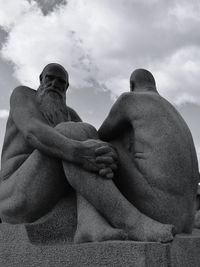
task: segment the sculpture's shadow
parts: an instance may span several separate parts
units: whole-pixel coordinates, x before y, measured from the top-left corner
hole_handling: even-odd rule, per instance
[[[33,223],[26,224],[24,225],[27,233],[28,238],[31,243],[50,244],[64,242],[72,242],[73,240],[74,234],[76,230],[77,221],[76,196],[73,191],[71,194],[59,201],[55,207],[48,213],[40,219]]]

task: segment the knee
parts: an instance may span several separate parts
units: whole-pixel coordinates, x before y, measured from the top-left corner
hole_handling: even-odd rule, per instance
[[[58,132],[69,138],[81,141],[83,141],[87,139],[96,139],[98,138],[98,134],[96,129],[91,125],[87,123],[83,122],[63,122],[59,124],[54,128],[58,131]]]

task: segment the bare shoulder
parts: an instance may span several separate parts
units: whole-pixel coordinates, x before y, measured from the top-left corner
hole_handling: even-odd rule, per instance
[[[122,93],[117,100],[116,103],[118,103],[122,105],[127,104],[130,102],[134,101],[135,95],[133,92],[124,92],[126,93]]]
[[[81,122],[82,120],[81,119],[75,110],[68,106],[67,108],[68,108],[71,118],[71,120],[77,122]]]
[[[31,88],[26,86],[20,85],[21,86],[17,86],[16,89],[15,87],[12,93],[12,94],[16,95],[14,94],[27,94],[25,95],[35,94],[36,92],[37,91]]]
[[[11,107],[16,104],[22,104],[26,105],[27,104],[31,101],[32,103],[35,100],[36,90],[30,88],[26,86],[17,86],[13,91],[10,98],[10,103]]]
[[[131,92],[126,92],[122,94],[121,94],[116,101],[113,106],[113,110],[116,111],[121,112],[119,113],[124,112],[124,115],[129,109],[129,107],[133,108],[133,102],[135,101],[135,97],[133,93]]]
[[[134,96],[133,92],[126,92],[122,93],[119,97],[118,100],[122,101],[126,101]]]
[[[29,87],[20,85],[21,86],[16,87],[13,91],[11,95],[11,98],[26,97],[30,96],[30,97],[36,94],[36,90],[33,89]]]

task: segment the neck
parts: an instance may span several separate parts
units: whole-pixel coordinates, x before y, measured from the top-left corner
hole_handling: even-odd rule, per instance
[[[154,92],[158,93],[156,87],[152,85],[138,85],[140,86],[135,86],[132,91],[135,92]]]

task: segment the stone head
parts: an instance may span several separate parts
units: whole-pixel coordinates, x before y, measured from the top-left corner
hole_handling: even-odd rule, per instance
[[[69,85],[68,78],[68,74],[66,70],[59,64],[54,63],[47,64],[40,75],[40,85],[37,91],[36,95],[40,110],[47,121],[50,125],[54,126],[61,122],[68,120],[68,114],[69,116],[68,110],[66,104],[66,92]]]
[[[144,69],[137,69],[133,71],[130,77],[130,90],[133,91],[152,91],[157,92],[155,80],[152,74],[148,70]]]
[[[66,92],[68,88],[69,84],[69,81],[68,74],[64,67],[59,64],[55,63],[51,63],[47,65],[46,65],[41,74],[40,75],[40,85],[39,89],[40,91],[49,92],[53,92],[59,95],[60,97],[65,99]]]

